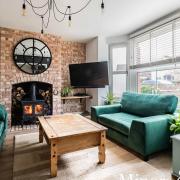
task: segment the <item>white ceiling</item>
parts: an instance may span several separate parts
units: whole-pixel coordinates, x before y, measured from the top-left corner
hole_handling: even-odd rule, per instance
[[[92,0],[89,6],[83,11],[79,14],[72,16],[72,26],[68,28],[68,22],[58,23],[52,16],[49,26],[45,31],[45,32],[58,35],[63,37],[63,39],[74,41],[85,42],[94,37],[100,35],[107,36],[117,36],[127,34],[159,18],[180,8],[180,0],[105,0],[105,10],[103,14],[100,8],[101,0]],[[27,16],[21,16],[21,9],[23,0],[0,0],[0,26],[14,28],[31,31],[40,32],[41,28],[41,22],[40,18],[33,14],[31,7],[27,5]],[[65,6],[69,3],[72,4],[72,8],[77,9],[83,2],[88,0],[56,0],[59,6]],[[38,0],[39,5],[48,0]],[[36,2],[37,5],[37,0],[32,0],[32,2]],[[64,2],[63,4],[60,2]]]

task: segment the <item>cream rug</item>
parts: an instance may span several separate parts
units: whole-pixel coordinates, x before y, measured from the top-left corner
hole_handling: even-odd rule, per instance
[[[167,180],[171,179],[171,176],[166,174],[147,163],[143,161],[119,146],[107,140],[106,155],[106,160],[105,164],[99,165],[97,164],[98,160],[98,148],[92,148],[63,155],[59,157],[58,166],[58,176],[52,179],[65,180],[115,180],[113,179],[122,180],[156,180],[160,179],[163,180]],[[15,136],[14,162],[13,167],[13,180],[43,180],[50,179],[49,162],[49,149],[46,143],[38,143],[38,133],[32,133],[28,134],[20,135]]]

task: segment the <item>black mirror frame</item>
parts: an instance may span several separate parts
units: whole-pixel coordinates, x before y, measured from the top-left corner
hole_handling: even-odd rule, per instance
[[[46,43],[45,44],[42,40],[35,38],[26,38],[21,40],[15,45],[15,46],[13,50],[13,57],[14,63],[18,69],[19,69],[23,72],[27,74],[34,75],[40,74],[44,72],[50,67],[52,60],[52,55],[50,50]],[[15,55],[15,51],[18,45],[22,43],[23,41],[27,41],[25,40],[31,40],[35,41],[35,40],[40,42],[44,44],[45,48],[46,46],[49,51],[50,55],[49,59],[50,57],[50,62],[47,68],[46,68],[40,72],[38,73],[30,73],[25,71],[17,65],[15,56],[18,56],[16,55]],[[41,53],[41,50],[36,47],[36,49],[38,49]],[[24,59],[24,55],[23,53],[23,57]]]

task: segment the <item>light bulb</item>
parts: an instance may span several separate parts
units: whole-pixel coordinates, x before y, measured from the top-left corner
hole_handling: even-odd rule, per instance
[[[68,26],[71,27],[71,16],[69,16],[68,21]]]
[[[44,23],[43,18],[45,17],[41,16],[42,26],[41,30],[41,34],[44,34],[43,23]]]
[[[22,8],[22,16],[26,16],[26,7],[25,3],[23,3]]]
[[[105,6],[104,5],[104,1],[102,1],[101,6],[102,14],[104,11]]]

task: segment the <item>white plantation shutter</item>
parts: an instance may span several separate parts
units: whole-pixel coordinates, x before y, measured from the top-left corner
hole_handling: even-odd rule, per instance
[[[174,41],[175,55],[176,58],[180,58],[180,20],[176,20],[178,21],[175,21],[174,28]]]
[[[133,50],[133,54],[131,49],[131,62],[130,69],[140,68],[161,65],[165,64],[174,63],[174,59],[176,56],[176,61],[180,61],[180,19],[179,19],[166,24],[154,29],[147,32],[142,35],[139,35],[131,39],[131,47]]]
[[[160,61],[172,58],[173,56],[173,37],[172,24],[168,25],[167,25],[151,32],[151,61]]]
[[[151,62],[150,61],[150,34],[146,34],[137,38],[135,38],[134,43],[134,64],[137,65],[147,63]]]

